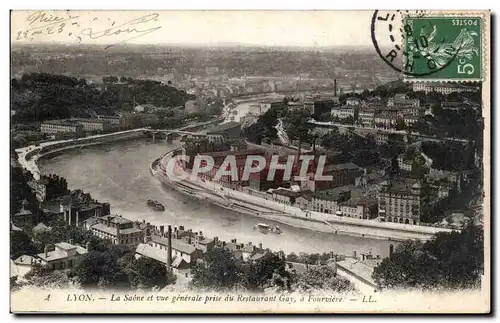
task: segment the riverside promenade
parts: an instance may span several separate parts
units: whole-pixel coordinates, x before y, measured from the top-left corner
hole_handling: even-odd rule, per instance
[[[312,211],[304,211],[298,207],[287,205],[271,200],[227,188],[217,183],[204,181],[198,178],[191,179],[190,174],[177,165],[175,172],[184,180],[178,181],[172,181],[159,171],[152,169],[153,174],[157,175],[164,184],[184,193],[231,210],[275,221],[297,227],[335,234],[344,234],[399,241],[409,239],[427,240],[439,232],[451,232],[452,229],[384,222],[380,222],[376,220],[370,220],[341,217],[335,215]],[[151,166],[161,164],[166,165],[172,156],[173,150],[155,161]]]

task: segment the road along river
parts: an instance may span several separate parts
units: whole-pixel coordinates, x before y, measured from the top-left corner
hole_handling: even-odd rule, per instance
[[[303,252],[312,253],[332,252],[350,254],[354,251],[379,255],[385,258],[388,254],[390,241],[352,236],[324,233],[290,226],[269,220],[264,221],[270,225],[279,225],[283,232],[281,235],[265,234],[253,230],[253,225],[264,220],[248,215],[241,214],[189,197],[170,189],[165,189],[150,173],[149,168],[150,162],[167,151],[176,147],[178,143],[167,144],[165,140],[138,139],[75,149],[66,151],[61,155],[48,159],[40,159],[38,163],[41,172],[45,174],[55,173],[66,178],[71,189],[82,189],[100,201],[110,202],[112,213],[120,214],[130,219],[145,220],[153,225],[170,224],[174,226],[183,225],[196,231],[203,231],[204,235],[211,237],[217,236],[221,239],[228,240],[235,238],[242,243],[251,242],[255,244],[261,243],[272,250],[282,250],[287,253],[293,252],[298,253]],[[147,199],[159,200],[166,208],[165,212],[155,212],[149,209],[146,204]]]

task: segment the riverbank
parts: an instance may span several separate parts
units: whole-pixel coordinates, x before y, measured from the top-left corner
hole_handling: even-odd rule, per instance
[[[18,156],[18,160],[22,167],[31,172],[35,179],[40,179],[40,171],[38,167],[37,162],[40,158],[49,157],[55,153],[59,153],[71,149],[81,148],[91,146],[99,145],[111,142],[136,139],[144,136],[143,129],[134,129],[136,130],[125,131],[102,135],[99,135],[76,139],[57,141],[52,141],[29,146],[21,148],[15,150]]]
[[[426,240],[433,236],[438,232],[450,232],[450,229],[392,223],[385,223],[372,220],[368,220],[340,217],[333,215],[310,211],[306,212],[297,207],[285,205],[277,202],[226,188],[213,182],[209,183],[199,180],[194,181],[187,179],[180,181],[171,181],[158,170],[153,168],[153,165],[166,164],[171,156],[172,151],[150,163],[150,171],[165,185],[173,188],[180,192],[202,200],[210,202],[224,208],[241,213],[274,221],[296,227],[333,234],[342,234],[396,241],[411,239]],[[190,176],[186,172],[184,177]]]

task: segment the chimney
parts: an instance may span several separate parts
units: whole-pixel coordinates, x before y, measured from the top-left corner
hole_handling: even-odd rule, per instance
[[[203,235],[202,231],[199,231],[199,235],[202,236],[203,236]]]
[[[48,245],[46,245],[44,249],[45,257],[48,257],[49,249]]]
[[[389,249],[389,258],[392,259],[394,250],[394,248],[393,244],[390,244]]]
[[[184,230],[184,226],[180,226],[179,229],[179,230],[183,231]]]
[[[74,244],[74,240],[73,239],[69,239],[69,244],[73,245]]]
[[[226,245],[226,241],[222,241],[222,246],[225,247]]]
[[[214,237],[213,240],[216,245],[218,242],[218,237]]]
[[[172,230],[170,224],[168,227],[167,236],[168,242],[167,261],[167,266],[170,268],[172,264]],[[163,226],[162,227],[163,229]]]
[[[337,81],[338,80],[334,79],[334,85],[333,83],[334,91],[334,96],[337,96]]]
[[[162,224],[160,227],[160,233],[163,237],[164,231],[164,227]]]
[[[259,243],[259,249],[262,250],[262,243]]]
[[[365,254],[361,254],[362,256],[362,261],[366,260],[365,259]]]
[[[143,220],[143,224],[147,223],[145,222],[147,221]]]
[[[177,227],[174,227],[174,232],[177,232]]]
[[[109,227],[110,227],[110,223],[111,219],[110,221],[111,216],[108,216],[106,220],[107,223],[105,224]],[[70,219],[71,217],[71,211],[70,213]]]
[[[357,255],[356,251],[353,251],[353,258],[357,259]]]

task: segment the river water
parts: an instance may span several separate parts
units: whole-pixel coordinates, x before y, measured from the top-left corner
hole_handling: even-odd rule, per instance
[[[154,225],[167,225],[178,226],[182,225],[195,231],[202,231],[204,235],[211,237],[217,236],[221,239],[228,240],[236,237],[239,242],[246,243],[250,241],[255,244],[262,243],[264,247],[274,250],[282,250],[287,253],[294,252],[320,253],[333,251],[337,253],[350,254],[354,251],[361,252],[371,252],[375,255],[388,256],[389,241],[324,233],[294,227],[271,221],[264,221],[271,225],[279,225],[283,232],[281,235],[265,234],[253,230],[253,225],[264,220],[248,215],[244,215],[212,205],[164,188],[149,172],[149,163],[168,150],[175,148],[179,143],[167,144],[165,140],[137,139],[66,151],[61,155],[48,159],[41,159],[39,166],[42,173],[55,173],[66,178],[71,189],[83,189],[101,202],[110,202],[112,214],[120,214],[132,220],[144,220]],[[150,210],[146,204],[147,199],[159,200],[166,208],[165,212],[160,213]]]

